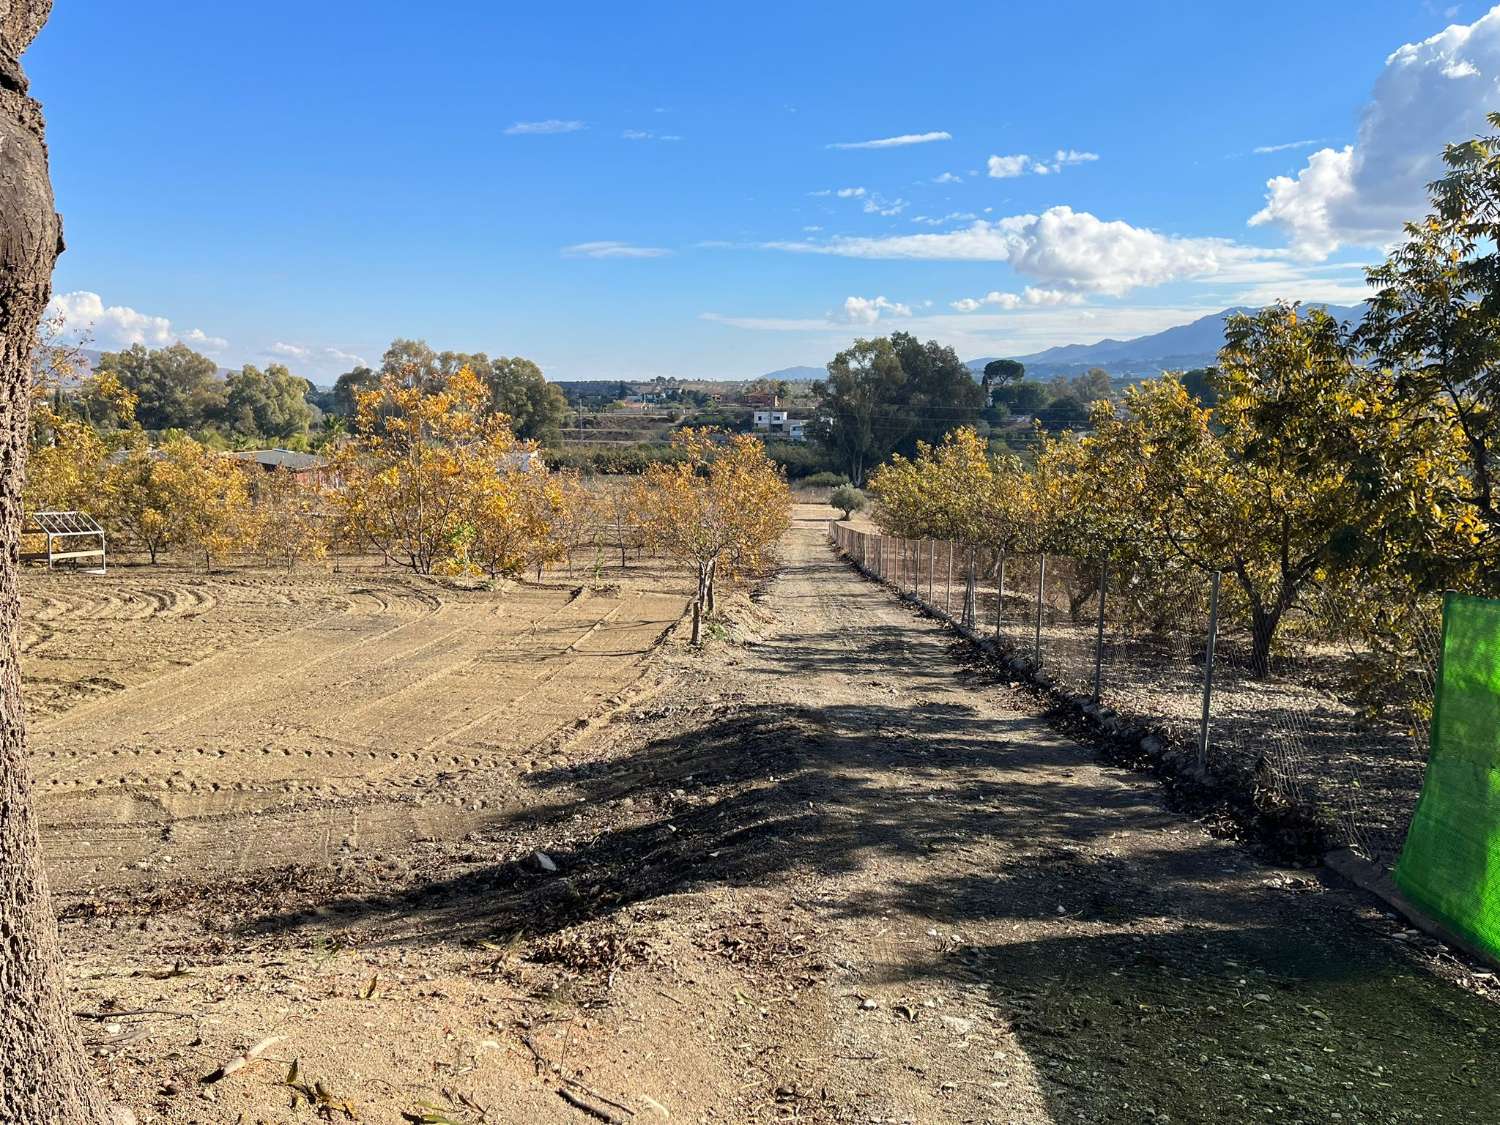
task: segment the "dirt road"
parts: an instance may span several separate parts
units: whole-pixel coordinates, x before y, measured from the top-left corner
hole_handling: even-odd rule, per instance
[[[73,896],[64,913],[80,1008],[97,1017],[143,1009],[93,1034],[107,1080],[153,1121],[287,1121],[289,1059],[375,1122],[428,1111],[461,1122],[711,1121],[966,1122],[1488,1122],[1500,1119],[1492,1062],[1500,1052],[1500,1007],[1443,979],[1419,943],[1390,940],[1391,924],[1356,895],[1326,887],[1308,873],[1272,870],[1168,809],[1151,780],[1101,765],[1032,715],[1029,701],[968,664],[948,633],[845,568],[823,544],[818,510],[803,508],[786,544],[786,566],[755,609],[740,608],[734,643],[659,653],[653,667],[671,686],[599,738],[525,774],[526,808],[493,814],[463,841],[344,856],[334,865],[197,889],[170,881],[127,897]],[[211,1087],[196,1081],[234,1051],[267,1035],[283,1036],[262,1061]]]

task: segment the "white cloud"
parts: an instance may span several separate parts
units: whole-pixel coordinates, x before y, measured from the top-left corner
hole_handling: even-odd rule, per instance
[[[940,226],[955,222],[966,221],[972,221],[978,217],[972,212],[951,212],[942,216],[931,216],[921,215],[912,217],[911,222],[929,226]]]
[[[937,184],[951,184],[963,182],[963,177],[951,172],[944,172],[933,178],[931,182]]]
[[[102,350],[122,348],[137,344],[157,349],[180,341],[198,350],[213,353],[229,347],[227,340],[206,333],[199,329],[178,330],[167,317],[145,314],[126,306],[105,306],[99,294],[87,290],[53,295],[46,314],[58,322],[64,339],[74,342],[85,341]]]
[[[964,298],[950,303],[950,307],[962,313],[972,312],[986,306],[991,306],[1009,310],[1013,310],[1028,306],[1035,307],[1083,304],[1086,298],[1081,293],[1033,287],[1028,287],[1020,294],[1008,292],[992,291],[981,298]]]
[[[889,217],[898,214],[908,206],[908,202],[903,199],[887,199],[876,193],[865,200],[863,207],[865,213]]]
[[[189,330],[181,335],[181,341],[198,350],[209,352],[219,352],[225,350],[229,345],[225,338],[209,335],[197,328]]]
[[[1309,147],[1320,142],[1314,140],[1298,140],[1296,141],[1258,146],[1252,150],[1254,154],[1263,155]]]
[[[1063,150],[1059,149],[1054,155],[1052,162],[1051,170],[1056,171],[1065,166],[1083,163],[1097,162],[1100,158],[1096,153],[1071,149]]]
[[[913,310],[907,305],[891,301],[883,296],[868,298],[850,296],[845,301],[843,307],[843,316],[845,321],[852,324],[869,325],[876,323],[884,313],[894,316],[910,317]]]
[[[945,131],[937,131],[918,134],[909,134],[856,142],[845,142],[833,143],[826,146],[831,149],[851,150],[856,149],[881,149],[952,140],[951,134]]]
[[[516,122],[504,130],[505,135],[542,135],[568,133],[582,130],[587,127],[584,122],[576,120],[549,119],[540,121]]]
[[[1031,157],[1023,154],[1003,156],[993,155],[988,158],[988,177],[999,179],[1019,177],[1025,174],[1032,162]]]
[[[663,257],[672,254],[670,250],[663,248],[638,246],[620,241],[602,240],[575,244],[562,248],[562,254],[566,257],[583,257],[601,259],[619,258],[628,259],[639,259]]]
[[[1277,252],[1241,246],[1222,239],[1176,237],[1058,206],[1039,214],[1022,214],[992,221],[977,220],[968,227],[948,232],[868,237],[839,236],[824,242],[803,241],[765,244],[770,249],[858,258],[1007,262],[1020,274],[1038,279],[1049,287],[1119,296],[1138,287],[1219,274],[1237,264],[1279,256]]]
[[[988,177],[998,179],[1015,178],[1028,174],[1045,175],[1059,173],[1065,166],[1098,161],[1100,157],[1095,153],[1070,149],[1058,149],[1051,158],[1036,158],[1023,154],[1001,156],[993,155],[987,159]]]
[[[838,189],[835,193],[838,198],[857,198],[865,196],[867,192],[865,187],[849,187]]]
[[[1379,246],[1398,236],[1402,222],[1418,217],[1426,208],[1426,185],[1441,173],[1441,147],[1485,131],[1484,113],[1500,98],[1500,8],[1495,8],[1470,25],[1454,25],[1421,42],[1403,46],[1390,55],[1363,110],[1355,144],[1313,152],[1296,178],[1279,176],[1267,181],[1266,205],[1249,220],[1252,226],[1273,225],[1285,231],[1297,253],[1321,259],[1343,244]]]
[[[666,142],[675,142],[683,140],[682,136],[671,134],[660,134],[652,131],[633,129],[628,129],[623,131],[621,135],[623,139],[637,141],[648,141],[652,140]]]
[[[365,367],[370,366],[364,357],[330,346],[312,346],[286,342],[278,340],[265,349],[266,354],[280,358],[294,360],[300,363],[315,365],[321,370],[333,366],[356,367]]]

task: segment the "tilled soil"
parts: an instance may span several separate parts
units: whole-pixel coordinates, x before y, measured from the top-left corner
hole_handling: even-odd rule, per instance
[[[455,779],[502,780],[638,684],[646,654],[682,614],[681,595],[614,588],[515,586],[503,591],[467,590],[406,576],[255,573],[202,577],[173,568],[141,568],[96,575],[27,573],[24,584],[23,665],[32,715],[31,758],[55,885],[117,885],[170,862],[227,876],[279,862],[325,862],[363,838],[388,842],[467,830],[464,817],[507,799],[493,784],[452,806]]]
[[[148,1122],[334,1120],[464,1122],[714,1121],[901,1122],[1484,1122],[1500,1120],[1500,1092],[1490,1078],[1500,1039],[1500,1008],[1452,980],[1460,971],[1351,892],[1329,888],[1308,872],[1272,870],[1168,808],[1151,780],[1106,766],[1041,723],[1028,703],[958,657],[950,634],[840,564],[823,541],[820,511],[805,507],[785,544],[785,566],[756,605],[735,605],[727,635],[699,654],[669,644],[649,662],[658,689],[593,738],[564,743],[512,779],[522,798],[484,811],[463,839],[440,833],[401,847],[355,841],[333,855],[208,878],[155,866],[127,895],[93,884],[60,896],[77,1006],[106,1082]],[[496,780],[480,769],[447,782],[449,795],[467,806]],[[256,1059],[216,1082],[201,1081],[246,1047],[269,1039]]]

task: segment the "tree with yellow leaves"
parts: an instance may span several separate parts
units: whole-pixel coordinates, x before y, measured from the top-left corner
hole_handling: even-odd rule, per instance
[[[996,569],[1005,555],[1034,545],[1038,530],[1033,483],[1013,456],[993,456],[975,430],[964,426],[950,433],[937,446],[919,441],[916,456],[910,460],[898,454],[869,477],[868,489],[878,502],[877,520],[886,531],[903,538],[929,538],[951,541],[964,547],[965,593],[961,621],[972,628],[976,619],[976,587],[981,552],[991,552]]]
[[[1325,312],[1282,305],[1230,321],[1216,379],[1217,401],[1211,409],[1196,402],[1174,376],[1150,381],[1130,390],[1122,410],[1097,414],[1093,433],[1082,439],[1081,475],[1071,495],[1093,488],[1105,495],[1094,505],[1095,535],[1104,547],[1148,558],[1164,547],[1193,569],[1226,571],[1242,596],[1251,631],[1251,672],[1267,675],[1274,636],[1287,613],[1311,585],[1341,574],[1368,573],[1402,550],[1401,539],[1455,533],[1462,520],[1443,530],[1432,510],[1460,460],[1439,421],[1401,409],[1398,388],[1387,372],[1358,363],[1344,329]]]
[[[469,369],[461,369],[436,388],[388,372],[376,387],[359,394],[354,433],[335,450],[331,466],[342,484],[332,500],[347,535],[358,543],[368,544],[422,574],[431,573],[439,562],[467,555],[479,536],[476,513],[509,511],[501,479],[504,463],[518,447],[504,417],[484,412],[485,388]]]
[[[679,463],[652,463],[632,492],[646,544],[695,566],[696,594],[693,605],[692,644],[701,644],[703,619],[713,612],[717,579],[758,571],[768,563],[775,544],[790,525],[791,494],[781,470],[768,458],[762,441],[750,435],[734,435],[720,441],[711,431],[687,428],[674,435],[673,445],[683,456]]]
[[[279,467],[254,479],[252,509],[246,522],[247,542],[268,564],[277,563],[291,570],[299,561],[325,558],[329,549],[329,537],[325,509],[326,503],[320,488]]]
[[[172,540],[179,544],[202,552],[206,569],[212,569],[215,559],[222,559],[244,547],[249,529],[250,503],[246,470],[237,462],[207,448],[190,438],[178,436],[165,443],[153,471],[158,485],[166,495]]]

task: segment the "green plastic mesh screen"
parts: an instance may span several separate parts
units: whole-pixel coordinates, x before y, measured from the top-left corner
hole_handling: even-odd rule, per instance
[[[1493,956],[1500,957],[1500,601],[1449,594],[1444,603],[1442,648],[1431,729],[1430,756],[1422,792],[1395,874],[1397,885],[1418,907]]]

